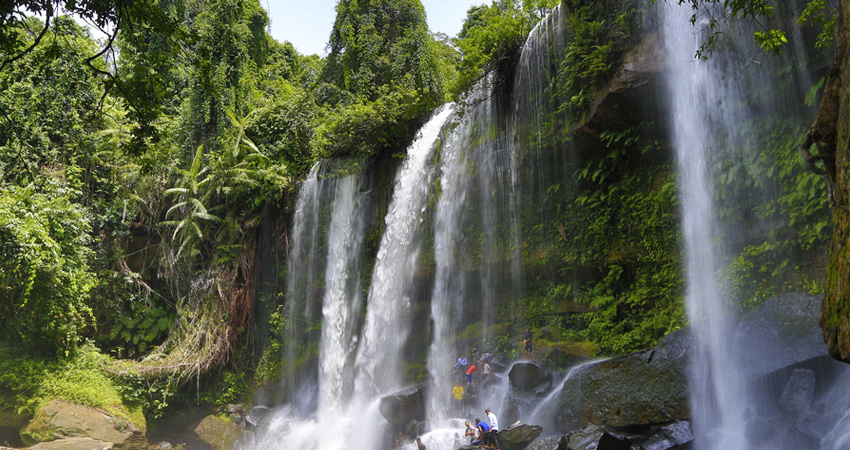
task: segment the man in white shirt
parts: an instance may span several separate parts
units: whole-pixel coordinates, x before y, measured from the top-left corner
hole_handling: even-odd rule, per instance
[[[489,409],[485,409],[485,413],[489,419],[489,424],[491,429],[494,433],[499,430],[498,420],[494,413]]]

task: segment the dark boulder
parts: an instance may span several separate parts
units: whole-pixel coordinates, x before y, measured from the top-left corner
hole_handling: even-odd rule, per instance
[[[382,415],[391,425],[405,425],[409,423],[413,420],[420,421],[424,419],[426,415],[425,398],[425,388],[423,384],[418,384],[381,398],[379,408]]]
[[[561,394],[558,412],[559,425],[562,432],[575,430],[589,424],[613,427],[630,427],[672,422],[690,417],[688,382],[689,367],[688,355],[692,347],[690,336],[680,330],[664,337],[655,348],[574,369],[564,384]]]
[[[539,437],[542,432],[542,427],[538,425],[530,425],[517,422],[503,430],[499,431],[497,435],[502,450],[523,450],[532,442]]]
[[[526,394],[542,395],[551,390],[553,378],[552,374],[547,370],[535,363],[529,362],[518,362],[512,367],[508,375],[511,388],[516,392]]]
[[[596,450],[631,450],[632,441],[628,438],[615,436],[608,433],[603,433],[597,445]]]

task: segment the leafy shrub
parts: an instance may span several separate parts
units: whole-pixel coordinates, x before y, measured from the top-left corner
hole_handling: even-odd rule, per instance
[[[89,260],[92,256],[89,220],[84,209],[72,201],[67,190],[51,182],[42,187],[6,186],[0,194],[0,318],[5,325],[1,331],[3,339],[24,349],[46,355],[66,355],[71,353],[80,341],[85,328],[93,326],[91,308],[87,302],[89,293],[96,281],[89,268]]]

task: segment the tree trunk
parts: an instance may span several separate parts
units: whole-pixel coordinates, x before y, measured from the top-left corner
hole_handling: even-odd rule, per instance
[[[834,229],[827,269],[827,288],[820,319],[821,329],[830,354],[833,358],[850,363],[850,63],[848,43],[848,32],[850,32],[850,0],[841,0],[837,19],[836,48],[836,56],[824,94],[824,98],[815,125],[821,122],[822,117],[833,116],[835,131],[834,153],[835,163],[835,185],[832,194],[832,208]]]

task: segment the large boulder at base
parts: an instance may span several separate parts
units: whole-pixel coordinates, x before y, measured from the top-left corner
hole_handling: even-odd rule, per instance
[[[733,347],[742,353],[741,364],[747,376],[755,378],[804,361],[828,355],[827,347],[822,336],[818,321],[823,297],[799,293],[790,293],[767,299],[743,317],[734,335]]]
[[[29,450],[112,450],[115,448],[113,443],[106,442],[86,437],[71,437],[73,438],[68,438],[39,443],[29,448]]]
[[[525,450],[567,450],[567,436],[550,436],[545,438],[539,439],[531,443]]]
[[[516,392],[539,395],[543,395],[551,390],[553,378],[552,374],[547,370],[535,363],[531,362],[520,362],[513,365],[508,375],[511,388]]]
[[[381,398],[379,408],[382,415],[390,424],[397,425],[407,424],[412,420],[422,421],[426,416],[425,401],[425,388],[423,384],[418,384]]]
[[[604,429],[595,425],[590,425],[582,429],[572,432],[566,436],[566,445],[565,449],[574,450],[585,450],[596,447],[596,444],[605,432]]]
[[[539,437],[542,432],[542,427],[538,425],[530,425],[518,422],[496,433],[502,450],[523,450],[533,441]]]
[[[218,415],[208,415],[191,428],[198,440],[216,450],[228,450],[232,448],[236,442],[242,435],[244,428],[229,417]]]
[[[590,424],[612,427],[631,427],[673,422],[690,417],[688,384],[689,372],[688,355],[692,347],[691,337],[681,330],[665,336],[655,348],[593,364],[585,365],[574,370],[563,385],[558,410],[558,421],[561,432],[568,432]]]
[[[690,423],[686,421],[679,421],[669,424],[635,428],[628,430],[621,429],[617,430],[591,425],[572,432],[558,440],[551,439],[544,445],[536,442],[527,449],[532,450],[623,450],[630,449],[653,450],[684,449],[693,439]]]
[[[115,450],[145,450],[147,446],[147,441],[144,430],[135,425],[120,418],[114,417],[100,410],[91,407],[73,404],[60,400],[52,400],[39,409],[32,421],[21,431],[21,438],[25,444],[33,446],[38,443],[52,441],[57,439],[75,437],[87,437],[109,443],[114,443]]]

